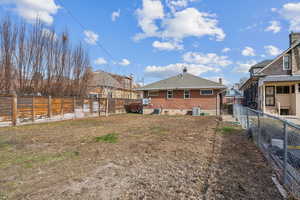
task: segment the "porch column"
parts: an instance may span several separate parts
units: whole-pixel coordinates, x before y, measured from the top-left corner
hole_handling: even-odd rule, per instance
[[[262,88],[262,99],[261,97],[262,101],[262,112],[265,112],[265,100],[266,102],[265,94],[266,96],[265,91],[265,85],[263,85]]]
[[[297,82],[295,85],[295,106],[296,116],[300,117],[300,96],[299,85]]]

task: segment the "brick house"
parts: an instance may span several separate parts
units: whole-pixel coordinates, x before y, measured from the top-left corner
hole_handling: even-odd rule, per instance
[[[144,98],[149,98],[149,105],[144,105],[143,110],[143,114],[150,114],[154,112],[154,109],[161,109],[161,114],[189,114],[194,107],[200,108],[201,113],[206,113],[212,115],[218,115],[222,112],[220,110],[222,102],[222,94],[226,88],[222,83],[220,78],[220,83],[215,82],[198,77],[188,73],[184,68],[183,73],[145,86],[137,89],[139,91],[143,91]]]
[[[291,33],[289,37],[290,39],[290,45],[288,49],[283,52],[273,60],[264,61],[250,68],[250,77],[241,87],[244,93],[245,105],[257,109],[261,110],[267,113],[279,115],[291,115],[300,117],[300,33]]]
[[[134,82],[132,77],[128,76],[122,76],[115,74],[113,74],[99,70],[94,72],[93,71],[92,77],[88,85],[88,92],[90,97],[107,98],[115,98],[132,99],[136,99],[140,98],[140,93],[134,90],[135,87],[136,89],[136,85]]]

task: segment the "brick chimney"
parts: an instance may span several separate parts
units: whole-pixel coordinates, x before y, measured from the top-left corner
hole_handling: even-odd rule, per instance
[[[219,78],[219,83],[222,84],[223,84],[223,82],[222,78]]]
[[[294,42],[299,41],[300,41],[300,32],[294,33],[295,32],[291,32],[289,36],[290,43],[290,47]]]

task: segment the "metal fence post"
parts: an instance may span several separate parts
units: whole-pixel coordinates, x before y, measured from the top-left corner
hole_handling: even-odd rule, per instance
[[[247,129],[251,128],[250,127],[249,120],[249,110],[250,109],[246,108],[247,110],[246,114],[247,118]]]
[[[257,117],[258,121],[257,122],[258,130],[257,143],[258,147],[260,147],[261,137],[261,123],[260,114],[261,113],[257,112],[257,115],[258,119]]]
[[[284,158],[283,173],[283,183],[286,184],[287,182],[287,163],[288,147],[287,149],[288,145],[288,141],[287,126],[286,122],[284,122],[284,129],[283,127],[284,131]]]

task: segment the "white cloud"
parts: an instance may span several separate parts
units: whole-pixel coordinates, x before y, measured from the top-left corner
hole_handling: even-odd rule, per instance
[[[107,62],[104,58],[100,57],[98,58],[93,62],[97,65],[102,65],[107,64]]]
[[[272,45],[268,45],[263,47],[265,48],[267,54],[271,56],[275,56],[279,55],[282,51],[278,48]]]
[[[277,33],[281,31],[281,26],[279,21],[270,21],[269,23],[271,24],[264,30],[266,31],[270,31],[274,33]]]
[[[214,53],[210,53],[206,54],[193,52],[188,52],[183,55],[183,59],[184,61],[190,63],[194,63],[209,66],[217,68],[220,67],[225,67],[233,63],[230,60],[229,61],[227,56],[218,56],[218,55]]]
[[[300,31],[300,2],[298,3],[290,3],[284,4],[282,8],[281,8],[279,12],[283,18],[285,18],[288,22],[289,20],[290,26],[290,31]]]
[[[120,16],[120,12],[122,11],[119,10],[117,11],[115,11],[113,12],[111,17],[112,21],[116,21]]]
[[[120,61],[119,64],[119,65],[126,66],[128,66],[131,62],[127,59],[122,59],[121,63]]]
[[[245,56],[255,56],[255,51],[252,47],[248,47],[248,46],[243,49],[245,50],[242,50],[242,55]]]
[[[165,18],[164,17],[164,9],[162,4],[160,0],[143,0],[143,8],[141,9],[137,9],[136,12],[138,19],[138,24],[141,29],[142,29],[143,33],[137,34],[135,37],[136,40],[143,39],[143,38],[157,36],[158,27],[156,24],[156,20]]]
[[[221,51],[224,53],[227,53],[228,52],[232,50],[229,48],[225,48]]]
[[[198,0],[166,0],[167,7],[168,6],[171,10],[172,12],[176,12],[177,9],[178,11],[178,9],[187,7],[190,2],[194,2]]]
[[[169,51],[174,50],[179,50],[183,49],[183,46],[179,44],[175,43],[167,42],[154,41],[152,44],[153,47],[158,49],[159,50],[165,50]]]
[[[85,36],[84,41],[89,44],[92,45],[96,45],[97,42],[99,38],[99,35],[94,32],[90,30],[85,30],[84,33]]]
[[[210,36],[214,38],[218,41],[223,41],[226,35],[223,30],[218,27],[218,21],[215,14],[201,12],[195,8],[186,8],[180,11],[165,14],[163,4],[158,0],[143,0],[143,6],[141,9],[137,9],[138,25],[142,30],[142,32],[135,35],[134,39],[137,40],[143,39],[149,37],[156,37],[166,39],[171,39],[175,41],[180,41],[187,37],[195,37]]]
[[[271,8],[272,13],[273,12],[276,12],[277,10],[277,8]]]
[[[254,60],[249,60],[251,61],[243,62],[237,62],[237,66],[238,65],[234,70],[235,72],[242,73],[248,73],[249,70],[251,66],[252,66],[258,63]]]
[[[197,37],[201,37],[206,35],[210,36],[215,37],[217,41],[221,41],[225,39],[225,34],[223,30],[218,27],[218,20],[215,19],[215,15],[207,13],[201,12],[194,8],[188,8],[181,11],[174,13],[174,17],[166,18],[163,22],[164,32],[163,30],[162,37],[173,38],[177,40],[181,40],[186,37],[194,36]]]
[[[0,4],[4,4],[11,5],[13,6],[12,10],[23,18],[29,22],[35,22],[38,17],[42,22],[43,22],[49,25],[50,25],[54,22],[53,16],[57,13],[60,8],[60,6],[56,4],[54,0],[0,0]]]
[[[198,76],[199,75],[206,72],[211,71],[217,72],[220,71],[219,69],[202,65],[197,64],[179,63],[175,63],[177,64],[172,64],[165,66],[147,66],[145,69],[145,74],[150,77],[160,78],[164,78],[176,75],[180,73],[182,73],[183,68],[186,67],[188,71],[188,73],[190,73]]]

